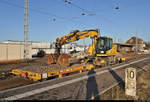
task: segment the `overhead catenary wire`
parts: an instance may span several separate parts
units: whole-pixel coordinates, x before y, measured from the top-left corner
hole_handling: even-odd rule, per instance
[[[78,16],[70,18],[59,16],[54,14],[50,12],[46,12],[41,10],[35,9],[34,9],[30,7],[30,10],[34,12],[40,13],[41,14],[50,16],[55,17],[51,20],[54,21],[58,20],[56,18],[62,19],[73,22],[74,23],[79,23],[81,25],[86,25],[82,22],[83,23],[75,21],[74,22],[74,18],[78,18],[82,16]],[[5,0],[0,0],[0,3],[8,4],[8,5],[20,8],[24,9],[24,6],[22,6],[12,3],[8,2],[8,0],[7,1]],[[85,12],[89,12],[89,11],[83,8],[82,8],[79,6],[73,3],[68,0],[65,0],[67,3],[68,1],[69,3],[69,4],[75,7],[80,9]],[[112,21],[105,17],[102,17],[103,15],[100,16],[106,21],[113,23]],[[87,15],[83,13],[81,13],[84,15]],[[60,1],[63,1],[64,3],[64,0],[63,0]]]
[[[56,21],[56,18],[57,18],[69,21],[71,22],[80,24],[81,26],[84,25],[85,27],[86,23],[85,25],[84,23],[80,21],[81,22],[74,21],[74,18],[77,18],[81,16],[76,17],[72,17],[71,19],[64,17],[59,16],[49,12],[47,12],[40,10],[35,9],[30,7],[30,11],[36,12],[41,14],[50,16],[55,17],[54,19],[53,17],[53,21]],[[4,0],[0,0],[0,3],[2,3],[15,7],[19,8],[24,9],[24,6],[21,6],[17,4],[8,2],[9,1]],[[80,8],[79,6],[79,8],[83,10],[83,8]],[[107,21],[110,22],[110,21],[111,20]],[[71,4],[72,4],[72,3],[71,2]],[[85,9],[84,8],[84,10],[85,10]],[[106,19],[105,18],[105,20],[106,20]]]
[[[82,8],[79,6],[73,3],[68,0],[61,0],[63,1],[77,8],[78,8],[83,11],[88,12],[90,11],[83,9],[85,8]]]
[[[81,12],[85,12],[80,15],[85,16],[90,16],[97,15],[90,12],[92,11],[86,10],[86,9],[79,6],[73,3],[69,0],[60,0],[68,4],[81,10],[83,11]]]
[[[51,13],[49,12],[42,11],[40,10],[34,9],[30,7],[31,12],[32,11],[46,15],[52,16],[53,17],[57,17],[52,19],[54,19],[54,21],[56,21],[56,18],[62,19],[64,19],[72,22],[73,20],[73,18],[77,18],[81,16],[73,17],[71,19],[64,17],[59,16]],[[18,4],[11,3],[5,0],[0,0],[1,3],[3,3],[16,7],[24,9],[24,6],[16,5]],[[70,3],[68,4],[72,4],[71,5],[80,9],[83,11],[85,11],[89,12],[90,11],[83,9],[85,8],[82,8],[77,5],[73,3],[68,0],[60,0],[64,2],[65,1]],[[118,0],[117,5],[119,2]],[[131,6],[131,5],[130,4],[130,6]],[[86,15],[86,14],[85,13],[85,15]],[[106,19],[105,18],[105,20],[106,20]],[[110,20],[109,21],[110,23]],[[112,22],[111,21],[111,23],[112,23]]]
[[[65,17],[63,17],[53,14],[52,13],[39,10],[31,8],[30,9],[30,10],[35,12],[40,13],[46,15],[48,15],[56,17],[62,19],[71,20]],[[14,6],[15,7],[24,9],[24,6],[21,6],[17,4],[8,2],[9,1],[1,0],[0,1],[2,3],[7,4],[11,6]]]
[[[52,20],[54,23],[56,21],[56,17],[57,18],[68,21],[72,22],[73,24],[78,23],[75,25],[79,27],[80,25],[81,29],[83,25],[88,27],[88,25],[83,22],[79,21],[74,21],[74,20],[72,17],[71,19],[66,17],[59,16],[52,13],[43,11],[41,10],[35,9],[30,7],[30,9],[29,10],[33,12],[37,12],[37,13],[49,16],[53,17]],[[14,3],[9,2],[5,0],[0,0],[0,3],[6,4],[11,6],[19,8],[24,9],[24,6],[19,5]]]
[[[72,18],[72,19],[79,18],[83,16],[92,16],[97,14],[93,13],[92,13],[84,8],[81,7],[73,3],[69,0],[60,0],[66,3],[79,9],[83,11],[84,12],[80,15],[73,17]],[[106,21],[110,23],[114,24],[113,21],[105,17],[102,17],[103,15],[100,16]]]
[[[78,22],[73,20],[72,18],[70,19],[66,17],[62,17],[49,12],[44,11],[37,9],[30,8],[31,11],[36,12],[41,14],[50,16],[55,17],[51,20],[56,21],[57,21],[57,18],[65,20],[70,21],[74,23],[80,23],[80,26],[84,25],[82,26],[84,26],[86,25],[80,22],[81,21]],[[9,0],[5,1],[7,0],[0,0],[0,3],[4,3],[12,6],[24,9],[24,6],[22,6],[12,3],[9,2]],[[77,5],[71,2],[71,4],[69,4],[83,11],[83,12],[87,12],[89,11],[85,9],[80,7],[80,6]],[[108,16],[107,18],[102,15],[100,16],[106,21],[113,24],[117,22],[114,22],[108,19]],[[134,5],[133,6],[131,5],[127,6],[129,7],[133,7]],[[118,2],[117,5],[118,7]],[[123,8],[122,6],[121,8]]]
[[[71,18],[74,19],[79,18],[83,16],[93,16],[97,14],[95,13],[89,13],[91,12],[85,9],[86,8],[81,8],[81,7],[73,3],[69,0],[60,0],[66,3],[79,9],[83,11],[84,12],[80,15],[73,17]],[[103,19],[104,20],[108,22],[113,24],[113,20],[112,22],[111,20],[107,18],[102,15],[101,16]],[[85,12],[87,13],[84,13]],[[98,13],[98,15],[99,15],[99,14]]]
[[[53,17],[53,21],[56,21],[56,18],[57,18],[69,21],[75,23],[79,23],[81,26],[81,23],[80,22],[76,22],[72,20],[74,19],[69,19],[69,18],[56,15],[52,13],[43,11],[41,10],[35,9],[30,7],[30,11],[36,12],[41,14],[50,16],[55,17],[54,19]],[[17,4],[8,2],[9,1],[1,0],[0,1],[0,3],[6,4],[11,6],[19,8],[24,9],[24,6],[21,6]],[[83,23],[82,22],[82,24],[83,24]]]

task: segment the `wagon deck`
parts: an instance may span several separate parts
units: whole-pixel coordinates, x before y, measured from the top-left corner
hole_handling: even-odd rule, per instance
[[[57,65],[58,64],[55,64],[51,65],[43,65],[39,66],[39,65],[26,66],[21,68],[15,69],[13,69],[11,73],[15,75],[21,76],[22,77],[27,78],[31,80],[40,80],[49,78],[54,76],[58,77],[62,77],[64,75],[69,74],[73,72],[81,72],[85,70],[89,70],[94,67],[92,64],[85,65],[77,64],[73,65],[69,67],[65,67]]]

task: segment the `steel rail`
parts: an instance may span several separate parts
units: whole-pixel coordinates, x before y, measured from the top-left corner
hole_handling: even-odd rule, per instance
[[[86,76],[88,75],[85,75],[79,78],[69,80],[69,81],[62,82],[54,85],[41,88],[26,92],[21,94],[15,95],[5,98],[0,99],[1,100],[17,100],[23,98],[28,97],[32,95],[38,94],[46,91],[49,90],[56,88],[58,88],[69,84],[77,82],[82,80],[89,79],[87,78],[92,77],[96,75],[100,75],[109,71],[108,69],[102,71],[95,73],[97,74],[93,74]],[[146,58],[141,59],[131,62],[130,62],[126,64],[122,65],[112,68],[112,70],[116,70],[127,66],[131,64],[133,64],[146,60],[150,59],[150,57],[148,57]],[[19,89],[21,88],[17,88],[15,89]],[[6,91],[10,91],[8,90],[10,89],[6,90]],[[43,83],[45,83],[44,81]],[[25,85],[24,87],[26,87]],[[11,90],[13,90],[12,88]],[[4,90],[3,92],[5,92]],[[0,93],[2,93],[1,91]]]

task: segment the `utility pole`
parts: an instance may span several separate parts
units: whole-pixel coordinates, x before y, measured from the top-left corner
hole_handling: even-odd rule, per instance
[[[30,56],[27,55],[29,55],[28,44],[28,0],[25,0],[25,6],[24,19],[24,59],[26,59]]]
[[[138,37],[137,39],[138,35],[138,29],[136,29],[136,55],[138,51]]]
[[[116,43],[116,37],[114,37],[114,43]]]
[[[83,43],[84,51],[85,53],[85,39],[83,39]]]

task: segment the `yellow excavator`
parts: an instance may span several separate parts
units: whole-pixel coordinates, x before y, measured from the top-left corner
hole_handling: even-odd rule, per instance
[[[64,53],[60,53],[60,51],[63,45],[80,40],[81,39],[90,38],[92,39],[92,43],[89,48],[88,51],[88,56],[81,60],[81,63],[86,63],[91,62],[95,65],[107,65],[113,63],[122,62],[120,61],[125,61],[125,58],[120,58],[116,56],[117,50],[117,45],[113,44],[113,39],[109,37],[103,37],[99,34],[98,30],[86,30],[82,31],[76,30],[60,38],[57,38],[56,41],[55,48],[55,53],[48,56],[48,64],[52,64],[54,63],[65,66],[68,66],[70,63],[69,59],[70,57],[69,55]]]

